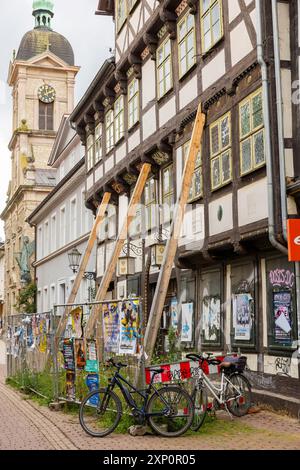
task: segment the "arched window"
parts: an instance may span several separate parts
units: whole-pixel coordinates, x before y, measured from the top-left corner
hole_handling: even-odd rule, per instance
[[[48,104],[41,102],[39,102],[39,129],[42,130],[54,130],[54,118],[53,120],[54,112],[54,103],[48,103]]]

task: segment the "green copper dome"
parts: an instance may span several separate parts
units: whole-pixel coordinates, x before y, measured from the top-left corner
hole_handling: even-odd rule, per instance
[[[51,25],[51,21],[54,15],[54,2],[49,0],[35,0],[33,3],[33,15],[35,18],[35,25],[34,29],[26,33],[22,39],[16,58],[16,60],[28,60],[47,51],[48,50],[58,57],[65,61],[69,65],[74,65],[74,53],[72,47],[67,39],[60,34],[52,30]]]

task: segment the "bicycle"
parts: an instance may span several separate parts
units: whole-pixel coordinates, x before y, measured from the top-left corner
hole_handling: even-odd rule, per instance
[[[117,369],[106,388],[102,388],[91,392],[84,398],[80,406],[79,415],[80,423],[82,427],[90,436],[97,437],[104,437],[112,433],[118,425],[122,416],[122,404],[120,398],[114,391],[116,385],[121,392],[125,401],[131,409],[131,413],[133,417],[143,423],[148,422],[154,432],[165,437],[177,437],[185,433],[190,427],[192,423],[194,415],[194,404],[189,394],[181,387],[173,385],[158,388],[154,386],[155,376],[164,371],[155,367],[150,368],[152,375],[150,383],[146,390],[139,390],[124,378],[120,373],[121,369],[127,367],[127,364],[115,363],[112,358],[107,363]],[[142,400],[142,406],[139,406],[131,394],[136,393]]]
[[[224,408],[231,416],[241,417],[247,414],[251,406],[252,400],[251,385],[247,378],[242,374],[246,366],[247,357],[232,358],[223,362],[215,358],[209,353],[206,357],[193,353],[186,356],[190,360],[200,363],[200,367],[194,390],[191,395],[195,408],[194,419],[191,428],[194,432],[198,431],[204,422],[207,413],[208,403],[208,395],[207,391],[208,389],[214,398],[214,409]],[[220,367],[221,373],[221,377],[220,388],[213,384],[203,372],[203,366],[206,361],[208,365],[216,365]]]

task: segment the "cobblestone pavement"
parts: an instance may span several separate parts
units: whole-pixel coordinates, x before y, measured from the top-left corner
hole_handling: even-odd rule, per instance
[[[51,411],[46,407],[40,406],[4,384],[4,368],[0,364],[0,409],[0,450],[8,449],[13,450],[21,449],[32,450],[36,449],[51,450],[73,450],[77,449],[88,450],[133,450],[137,449],[152,450],[195,450],[234,449],[238,450],[249,449],[257,450],[270,449],[300,450],[300,422],[294,419],[265,411],[247,416],[243,418],[230,420],[226,414],[218,414],[217,420],[211,422],[198,434],[192,434],[174,439],[167,439],[153,436],[133,437],[126,435],[114,434],[103,439],[94,439],[86,435],[79,424],[77,415]]]

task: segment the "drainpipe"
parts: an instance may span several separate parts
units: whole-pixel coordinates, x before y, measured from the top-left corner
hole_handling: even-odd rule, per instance
[[[275,234],[275,226],[274,203],[273,196],[274,192],[273,183],[273,168],[272,163],[271,140],[270,117],[269,94],[269,87],[267,66],[265,61],[263,52],[262,23],[262,0],[257,0],[257,52],[258,62],[261,67],[262,79],[263,107],[263,112],[265,131],[265,151],[266,157],[267,179],[268,196],[269,228],[269,239],[273,247],[278,250],[287,255],[288,251],[286,247],[277,241]]]

